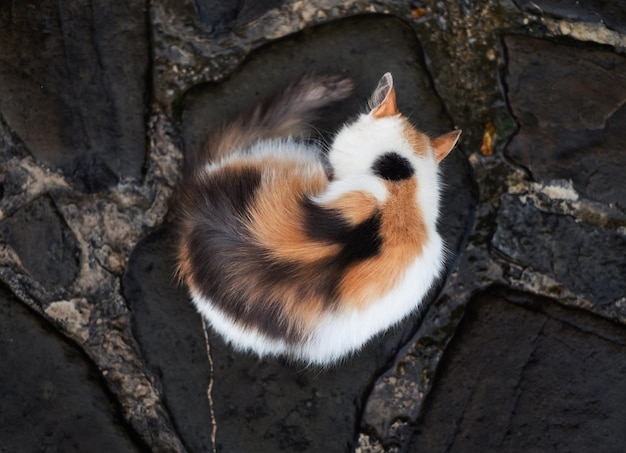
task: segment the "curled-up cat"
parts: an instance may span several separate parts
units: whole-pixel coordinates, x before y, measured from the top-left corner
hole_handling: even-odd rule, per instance
[[[312,364],[330,364],[362,347],[373,336],[400,321],[418,307],[440,273],[444,258],[444,244],[436,229],[440,191],[438,165],[455,146],[461,131],[455,131],[433,139],[416,130],[397,109],[392,77],[384,74],[369,102],[369,112],[346,124],[337,134],[328,152],[329,170],[320,148],[289,138],[303,133],[318,109],[348,96],[352,88],[350,80],[337,77],[303,78],[266,105],[261,105],[216,133],[184,179],[176,204],[178,273],[189,288],[194,305],[216,331],[238,349],[252,351],[260,355],[279,355]]]

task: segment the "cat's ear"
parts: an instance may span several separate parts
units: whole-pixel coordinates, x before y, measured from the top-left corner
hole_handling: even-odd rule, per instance
[[[390,73],[385,73],[379,82],[368,103],[371,110],[371,114],[376,118],[397,115],[399,112],[396,103],[395,91],[393,85],[393,79]]]
[[[431,143],[437,163],[441,162],[452,150],[458,141],[461,134],[461,130],[455,130],[433,139],[432,138]]]

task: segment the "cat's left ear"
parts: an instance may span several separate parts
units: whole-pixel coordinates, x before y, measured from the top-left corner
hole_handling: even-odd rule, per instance
[[[461,134],[461,130],[455,130],[436,138],[432,139],[431,143],[437,163],[440,163],[452,150],[458,141]]]
[[[390,73],[385,73],[379,82],[369,101],[369,106],[371,109],[371,115],[376,118],[380,118],[388,116],[393,116],[399,113],[396,103],[395,91],[393,85],[393,79]]]

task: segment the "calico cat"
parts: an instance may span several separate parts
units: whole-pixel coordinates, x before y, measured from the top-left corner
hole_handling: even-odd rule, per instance
[[[382,77],[369,102],[369,111],[339,130],[328,152],[329,170],[322,149],[290,138],[307,132],[307,124],[321,108],[349,96],[353,84],[347,79],[332,76],[301,79],[272,101],[260,106],[216,132],[185,177],[175,207],[178,274],[188,287],[195,306],[217,332],[238,349],[252,351],[260,356],[279,355],[310,364],[328,365],[361,348],[374,335],[394,325],[418,307],[442,269],[445,247],[436,229],[440,191],[438,165],[456,145],[460,130],[432,139],[415,129],[398,111],[392,77],[388,72]]]

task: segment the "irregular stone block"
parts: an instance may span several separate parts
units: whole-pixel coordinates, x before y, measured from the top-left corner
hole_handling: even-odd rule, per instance
[[[86,363],[84,356],[77,348],[61,338],[46,324],[38,319],[13,296],[4,286],[0,285],[0,355],[2,362],[0,369],[0,449],[7,452],[62,451],[103,452],[134,452],[143,451],[131,439],[103,388],[98,371],[93,366]]]
[[[626,180],[622,172],[626,165],[626,154],[622,150],[626,140],[626,80],[623,75],[626,71],[626,57],[602,49],[563,44],[521,36],[506,36],[505,43],[508,54],[508,68],[506,81],[510,106],[520,126],[519,133],[513,138],[506,152],[516,162],[530,169],[536,180],[571,179],[577,191],[593,199],[608,203],[617,203],[622,209],[626,209]]]
[[[123,177],[140,177],[146,148],[144,117],[149,54],[145,10],[143,2],[105,2],[98,0],[75,0],[59,3],[46,0],[39,0],[34,3],[4,2],[0,8],[0,28],[4,37],[0,43],[0,113],[34,156],[44,164],[60,169],[79,189],[91,192],[104,189]]]
[[[209,38],[219,38],[229,34],[236,28],[256,19],[271,9],[279,8],[286,0],[238,0],[234,1],[214,0],[205,0],[201,2],[162,0],[156,0],[152,5],[155,16],[154,23],[168,23],[181,33],[190,34],[189,28],[194,27],[193,35]]]
[[[496,250],[523,267],[529,267],[538,272],[546,274],[572,291],[580,294],[593,303],[602,304],[613,303],[626,294],[626,253],[626,237],[618,232],[602,229],[578,222],[571,216],[541,211],[530,202],[525,204],[516,196],[507,194],[502,197],[501,204],[497,217],[497,227],[491,243]]]
[[[434,386],[426,401],[407,451],[443,451],[454,452],[477,451],[620,451],[626,443],[626,432],[623,428],[626,415],[626,331],[624,327],[576,310],[566,309],[546,299],[507,290],[481,292],[469,305],[466,314],[442,360]]]
[[[620,32],[621,33],[626,33],[626,9],[621,1],[587,0],[583,2],[577,1],[573,2],[560,0],[514,0],[515,4],[522,9],[534,14],[549,15],[572,20],[577,21],[597,23],[604,23],[609,28]]]
[[[77,276],[79,264],[79,249],[75,236],[65,223],[51,199],[45,196],[37,199],[18,210],[11,216],[0,222],[0,237],[15,250],[26,270],[49,291],[68,287]]]

